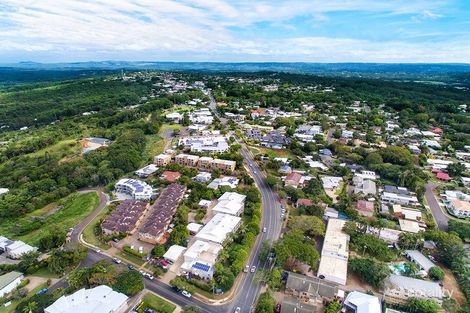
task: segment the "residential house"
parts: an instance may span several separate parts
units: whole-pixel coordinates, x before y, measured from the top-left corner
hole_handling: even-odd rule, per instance
[[[370,201],[363,200],[359,200],[356,204],[356,209],[360,215],[367,217],[373,217],[375,212],[374,203]]]
[[[245,202],[246,196],[235,192],[225,192],[218,200],[217,204],[211,210],[216,213],[223,213],[232,215],[236,216],[240,216],[244,209]]]
[[[433,262],[419,251],[417,250],[405,250],[404,254],[411,262],[415,263],[420,270],[423,271],[427,274],[432,267],[436,266]]]
[[[360,313],[378,313],[382,312],[381,302],[378,297],[360,292],[356,291],[351,291],[347,296],[343,304],[347,311],[345,312]]]
[[[241,218],[230,214],[217,213],[195,236],[195,238],[201,240],[216,243],[223,245],[229,238],[230,234],[234,233],[239,227],[241,223]]]
[[[160,177],[168,182],[173,183],[177,181],[182,175],[181,173],[173,171],[164,171]]]
[[[24,277],[22,273],[14,271],[12,271],[0,276],[0,298],[8,294],[17,288],[21,283],[21,281]]]
[[[196,240],[184,253],[184,262],[181,267],[182,273],[191,273],[203,279],[209,280],[213,278],[213,275],[215,271],[215,265],[218,256],[220,252],[223,248],[221,244],[200,240]]]
[[[427,281],[419,279],[398,275],[391,275],[384,281],[384,295],[392,298],[396,298],[404,300],[411,298],[419,298],[435,300],[438,304],[442,304],[444,296],[441,286],[437,282]]]

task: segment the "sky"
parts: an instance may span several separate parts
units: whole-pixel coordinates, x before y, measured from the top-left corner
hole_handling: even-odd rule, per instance
[[[162,0],[0,0],[0,63],[31,61],[48,63],[61,62],[116,60],[135,61],[205,61],[228,62],[368,62],[401,63],[470,63],[470,0],[272,0],[268,1],[246,0],[182,0],[178,1]]]

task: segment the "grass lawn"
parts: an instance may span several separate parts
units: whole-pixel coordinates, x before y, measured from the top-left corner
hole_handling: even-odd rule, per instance
[[[118,253],[118,256],[122,257],[122,258],[139,266],[142,266],[145,262],[144,260],[138,257],[131,254],[127,253],[123,251],[122,251]]]
[[[76,193],[58,201],[53,207],[47,206],[43,210],[44,214],[40,215],[40,211],[38,210],[23,217],[15,219],[4,220],[0,225],[0,233],[7,237],[24,241],[35,246],[41,237],[41,236],[54,229],[59,228],[66,231],[70,228],[75,226],[95,209],[99,203],[99,197],[95,192],[89,192],[91,193],[81,194]],[[26,228],[37,219],[41,221],[36,229],[32,229],[27,234],[17,235],[16,229]]]
[[[266,154],[271,158],[281,157],[282,158],[296,159],[296,158],[289,150],[285,149],[274,149],[256,146],[249,146],[249,148],[254,155],[261,154]]]
[[[152,293],[147,293],[144,297],[142,303],[139,307],[138,312],[142,313],[148,308],[152,309],[158,312],[165,313],[173,313],[177,306]]]
[[[84,241],[100,248],[101,249],[106,250],[110,248],[110,245],[106,244],[101,241],[95,236],[94,231],[95,226],[99,223],[102,218],[108,214],[110,210],[110,206],[108,206],[102,210],[86,227],[83,231],[82,233]]]
[[[80,143],[76,140],[72,139],[68,139],[66,140],[62,140],[55,144],[29,154],[27,156],[34,157],[43,156],[46,152],[52,156],[58,156],[63,157],[73,155],[79,155],[81,151],[81,147]]]
[[[44,283],[35,288],[30,292],[28,294],[26,297],[19,300],[12,301],[12,303],[7,307],[0,306],[0,313],[13,313],[18,305],[23,301],[24,301],[30,298],[35,295],[38,291],[48,286]]]
[[[40,269],[31,275],[31,276],[35,276],[45,278],[49,278],[53,279],[54,278],[60,278],[60,275],[53,273],[46,267]]]
[[[147,144],[145,150],[145,154],[148,158],[153,160],[153,157],[163,152],[165,144],[165,140],[159,135],[148,135],[147,138]]]

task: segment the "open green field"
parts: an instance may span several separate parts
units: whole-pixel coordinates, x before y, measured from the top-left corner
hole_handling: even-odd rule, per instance
[[[146,262],[143,259],[133,255],[125,252],[126,251],[122,251],[117,254],[117,255],[123,259],[133,263],[136,265],[141,266]]]
[[[72,139],[68,139],[66,140],[62,140],[55,144],[29,154],[29,156],[34,157],[42,156],[46,153],[52,156],[56,156],[63,157],[73,155],[79,155],[81,151],[81,147],[80,143],[76,140]]]
[[[101,249],[106,250],[110,248],[111,247],[107,244],[102,242],[95,236],[94,229],[95,227],[100,221],[103,218],[110,212],[110,207],[108,206],[102,210],[85,228],[82,233],[84,241],[88,243],[98,247]]]
[[[152,135],[147,136],[147,143],[146,148],[144,153],[147,157],[153,161],[154,156],[163,153],[166,145],[167,141],[164,137],[164,133],[168,130],[179,130],[182,126],[178,124],[163,124],[160,129],[158,134]]]
[[[54,204],[46,206],[46,207],[28,214],[25,217],[5,220],[0,223],[0,233],[7,237],[24,241],[30,244],[35,245],[44,234],[51,230],[58,228],[62,229],[66,231],[75,226],[95,209],[99,203],[98,195],[94,192],[90,192],[83,194],[75,193],[61,200]]]
[[[165,313],[171,313],[175,311],[176,307],[177,306],[152,293],[147,293],[144,297],[141,305],[139,307],[137,312],[142,313],[148,308],[152,309],[158,312]]]

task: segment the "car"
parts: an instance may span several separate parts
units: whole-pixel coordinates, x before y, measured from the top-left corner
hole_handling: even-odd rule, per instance
[[[117,238],[115,238],[114,237],[113,242],[117,242],[115,243],[119,242],[119,239]]]
[[[252,266],[250,272],[253,273],[256,271],[256,266]]]
[[[150,280],[154,280],[154,276],[149,274],[150,275],[145,276]]]
[[[246,273],[248,273],[250,268],[249,265],[246,265],[244,271]]]
[[[182,295],[188,298],[191,298],[192,294],[185,290],[184,289],[181,293]]]
[[[135,270],[135,267],[131,265],[128,265],[128,269],[131,270]]]
[[[237,307],[234,312],[235,313],[240,313],[241,312],[241,308],[239,307]]]
[[[139,270],[139,273],[143,276],[146,274],[143,270]]]
[[[263,229],[263,233],[266,233],[267,229],[265,226]]]
[[[39,295],[44,294],[48,292],[48,288],[44,288],[40,289],[40,290],[36,292],[36,295]]]
[[[101,250],[100,249],[96,249],[95,252],[97,253],[101,253]]]
[[[286,211],[283,207],[281,210],[282,213],[285,213]]]
[[[112,259],[114,263],[119,264],[123,263],[122,262],[121,260],[117,258],[114,258]]]

